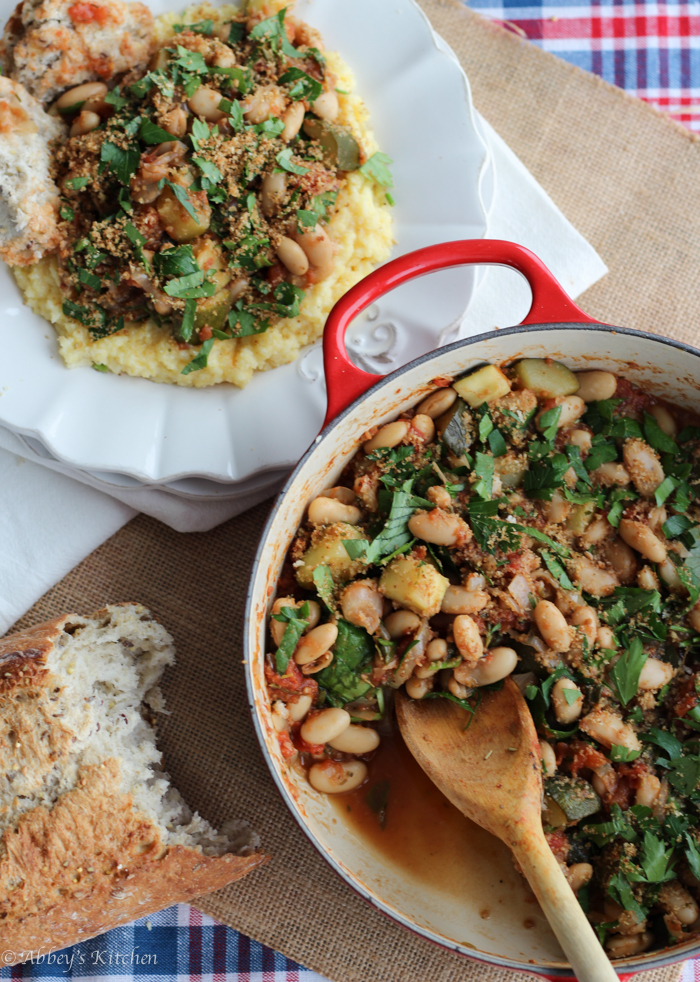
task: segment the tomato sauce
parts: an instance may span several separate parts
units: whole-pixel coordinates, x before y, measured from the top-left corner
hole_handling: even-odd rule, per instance
[[[331,797],[332,803],[344,824],[380,854],[383,860],[429,885],[456,898],[472,895],[476,888],[489,913],[500,904],[511,904],[516,900],[530,905],[534,899],[526,882],[515,870],[510,852],[500,841],[473,823],[458,811],[427,777],[408,751],[400,735],[394,719],[380,730],[382,741],[371,762],[369,780],[356,791]]]

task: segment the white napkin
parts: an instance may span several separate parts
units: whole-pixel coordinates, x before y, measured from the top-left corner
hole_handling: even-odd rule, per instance
[[[0,636],[47,590],[93,550],[136,514],[134,510],[61,474],[57,474],[8,452],[0,451],[0,492],[2,503],[0,510]]]
[[[282,482],[279,476],[271,478],[271,484],[224,498],[192,499],[161,488],[131,488],[106,485],[97,478],[72,469],[69,465],[46,459],[17,436],[0,427],[0,544],[0,634],[8,628],[27,608],[85,556],[141,510],[180,531],[204,531],[214,527],[274,493]],[[522,244],[540,256],[574,299],[608,271],[597,253],[571,225],[505,143],[480,116],[478,121],[491,148],[495,174],[495,194],[488,221],[488,237],[508,239]],[[443,342],[518,323],[529,307],[529,288],[518,273],[492,266],[484,272],[466,317],[443,334]]]

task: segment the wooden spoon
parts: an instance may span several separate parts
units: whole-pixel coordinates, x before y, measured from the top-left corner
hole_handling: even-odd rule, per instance
[[[539,743],[532,718],[518,686],[508,677],[500,691],[486,691],[473,717],[451,701],[440,699],[413,701],[398,691],[396,701],[397,716],[403,739],[415,759],[438,788],[467,817],[504,841],[512,850],[580,982],[618,982],[618,977],[565,877],[544,836],[541,817],[542,777]]]

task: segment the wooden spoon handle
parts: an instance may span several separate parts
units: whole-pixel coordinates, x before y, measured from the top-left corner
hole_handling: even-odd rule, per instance
[[[538,831],[516,843],[510,843],[517,860],[532,888],[548,921],[566,954],[579,982],[619,982],[618,976],[603,949],[594,931],[566,879],[543,834]]]

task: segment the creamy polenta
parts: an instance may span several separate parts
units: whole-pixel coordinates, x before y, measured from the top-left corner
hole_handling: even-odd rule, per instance
[[[335,251],[332,271],[319,282],[305,284],[297,316],[275,319],[263,333],[224,340],[213,338],[204,366],[183,374],[203,346],[185,342],[162,317],[126,322],[126,326],[100,338],[88,326],[65,314],[65,276],[55,255],[44,258],[32,266],[14,268],[14,274],[29,307],[52,323],[57,333],[60,353],[68,367],[98,365],[112,371],[179,385],[205,387],[225,381],[244,387],[256,371],[264,371],[295,360],[301,348],[320,337],[327,315],[338,298],[388,256],[393,241],[391,212],[384,187],[358,169],[343,173],[334,208],[325,226]],[[336,53],[324,51],[326,69],[334,79],[339,108],[334,123],[353,134],[366,160],[378,149],[367,123],[368,113],[361,99],[353,93],[354,81],[351,71]],[[203,4],[189,9],[184,16],[169,14],[157,19],[155,31],[157,43],[172,42],[174,24],[195,24],[211,20],[215,28],[231,20],[238,8],[227,6],[216,8]],[[289,277],[294,283],[302,283],[300,278]]]

